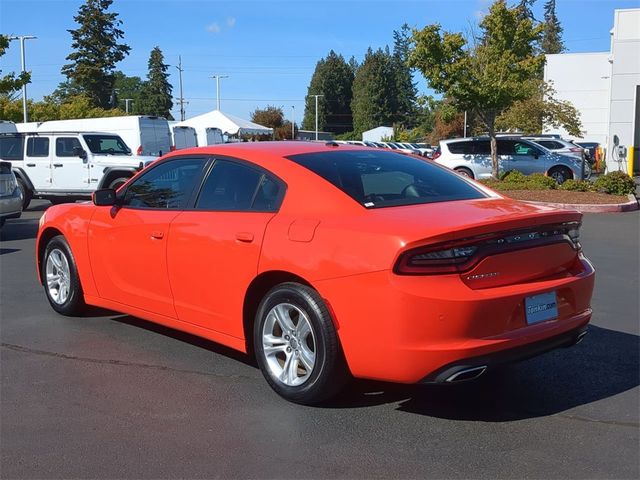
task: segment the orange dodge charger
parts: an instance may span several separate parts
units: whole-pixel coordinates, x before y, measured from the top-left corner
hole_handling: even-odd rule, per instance
[[[580,213],[519,202],[504,197],[437,164],[390,151],[332,143],[268,142],[230,144],[177,151],[158,159],[116,191],[107,189],[95,191],[92,202],[52,206],[41,218],[36,248],[38,274],[52,308],[63,315],[79,315],[88,304],[130,314],[205,338],[254,355],[267,381],[278,394],[296,403],[315,404],[337,394],[350,376],[404,383],[446,383],[472,380],[498,364],[515,361],[582,340],[590,319],[594,269],[582,253],[579,241]]]

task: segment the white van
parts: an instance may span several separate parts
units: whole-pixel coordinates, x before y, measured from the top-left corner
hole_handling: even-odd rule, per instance
[[[63,131],[68,132],[72,131],[79,132],[106,132],[116,134],[121,137],[132,152],[138,155],[160,156],[171,151],[172,141],[168,121],[162,117],[150,116],[121,116],[117,117],[109,117],[50,121],[38,123],[32,122],[28,124],[17,124],[18,131],[27,133],[32,132],[56,132]]]
[[[187,148],[198,147],[197,134],[195,128],[177,124],[180,122],[169,122],[170,129],[172,137],[172,150],[178,150]]]
[[[218,128],[213,127],[205,128],[206,140],[206,145],[212,145],[221,144],[225,142],[223,137],[222,130]]]
[[[34,132],[30,133],[8,133],[0,134],[0,160],[10,162],[23,198],[23,209],[27,208],[32,198],[43,198],[55,203],[91,198],[92,192],[99,188],[117,188],[123,184],[141,168],[156,157],[144,157],[132,155],[130,150],[120,137],[112,133],[90,132]]]

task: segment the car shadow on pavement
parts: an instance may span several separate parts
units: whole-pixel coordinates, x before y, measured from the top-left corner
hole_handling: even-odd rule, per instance
[[[0,241],[13,241],[31,239],[35,239],[38,231],[38,219],[28,219],[16,219],[8,220],[0,231]]]
[[[392,385],[375,382],[355,382],[345,394],[327,406],[334,408],[356,408],[389,403],[398,403],[398,410],[411,413],[452,420],[496,422],[512,421],[551,415],[616,395],[636,387],[640,384],[640,337],[591,325],[588,334],[582,343],[573,347],[553,351],[538,357],[498,369],[475,381],[453,385],[420,385],[412,386]]]
[[[257,368],[257,364],[250,356],[238,351],[206,339],[167,327],[135,317],[128,315],[123,315],[105,310],[97,309],[97,311],[101,311],[112,317],[111,320],[137,327],[175,339],[209,351],[216,354],[222,355],[245,364],[252,367]]]

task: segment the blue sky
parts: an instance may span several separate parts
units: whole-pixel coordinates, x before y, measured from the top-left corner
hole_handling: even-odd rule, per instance
[[[277,0],[248,1],[242,0],[115,0],[110,10],[119,12],[126,43],[132,47],[131,54],[117,67],[128,75],[146,76],[148,55],[154,46],[160,46],[170,67],[175,98],[178,96],[178,74],[174,67],[182,55],[184,91],[187,118],[215,108],[215,81],[209,77],[214,74],[230,75],[221,81],[221,110],[247,118],[253,110],[269,105],[281,106],[289,119],[294,105],[296,121],[300,121],[309,82],[317,61],[332,49],[348,58],[353,55],[360,61],[369,46],[376,48],[392,43],[392,31],[405,23],[418,28],[437,22],[450,31],[464,31],[476,24],[490,4],[490,0],[349,0],[333,1]],[[63,78],[59,71],[70,51],[71,38],[67,30],[76,27],[73,17],[83,2],[79,0],[0,0],[0,30],[3,34],[36,35],[39,39],[27,41],[27,68],[32,71],[32,83],[29,87],[28,97],[38,99],[52,92]],[[608,51],[614,8],[640,8],[640,0],[557,0],[557,12],[564,29],[565,43],[569,52]],[[0,68],[3,72],[20,70],[19,43],[13,41],[7,54],[0,58]],[[537,0],[534,10],[535,18],[542,18],[543,0]],[[427,86],[417,73],[418,89],[425,94]],[[173,116],[179,117],[177,106]]]

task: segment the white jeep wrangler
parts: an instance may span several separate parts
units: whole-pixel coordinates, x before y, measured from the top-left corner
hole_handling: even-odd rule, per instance
[[[121,138],[115,134],[95,132],[40,132],[36,133],[12,133],[0,134],[0,160],[10,161],[18,183],[23,195],[23,209],[27,208],[32,198],[45,198],[55,204],[80,199],[89,199],[93,191],[100,188],[118,188],[154,157],[134,156]]]

